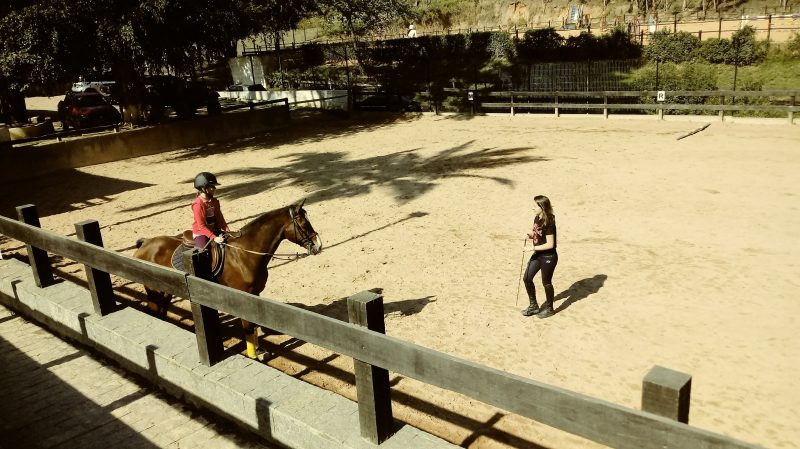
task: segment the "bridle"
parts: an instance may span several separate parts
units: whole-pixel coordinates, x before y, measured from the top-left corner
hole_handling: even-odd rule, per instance
[[[270,256],[278,260],[294,261],[311,255],[311,249],[314,243],[314,238],[318,238],[318,233],[315,232],[310,234],[304,231],[304,229],[298,223],[300,216],[295,214],[292,208],[290,206],[289,212],[294,230],[296,236],[300,236],[300,245],[307,249],[307,254],[293,253],[295,254],[287,253],[273,253],[259,252],[250,250],[226,243],[222,243],[223,246],[253,254],[265,256]]]
[[[315,232],[311,234],[307,233],[299,224],[298,221],[301,215],[296,215],[291,207],[289,209],[290,218],[291,217],[294,230],[296,236],[300,236],[300,246],[305,247],[310,254],[313,243],[313,238],[317,237],[318,233]]]

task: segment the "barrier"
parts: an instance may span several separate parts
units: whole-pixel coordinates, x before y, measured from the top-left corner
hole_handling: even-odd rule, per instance
[[[800,111],[800,106],[796,105],[796,99],[800,94],[800,90],[745,91],[726,90],[716,91],[662,91],[664,101],[657,101],[660,91],[582,91],[561,92],[557,91],[535,92],[518,91],[492,92],[480,92],[481,96],[492,99],[501,98],[509,101],[474,101],[480,109],[509,109],[512,116],[520,110],[553,110],[558,117],[561,109],[596,111],[602,110],[604,117],[608,119],[609,111],[615,110],[642,111],[656,111],[659,118],[663,118],[664,111],[716,111],[721,121],[725,119],[725,113],[748,111],[787,113],[787,123],[794,124],[794,113]],[[772,104],[725,104],[728,97],[732,103],[736,98],[769,98]],[[677,103],[675,99],[690,97],[719,100],[719,104],[695,103]],[[467,98],[467,91],[459,89],[445,89],[446,92]],[[622,98],[634,100],[626,103],[609,103],[609,98],[618,100]],[[644,98],[651,98],[654,103],[645,103],[638,100]],[[543,99],[538,101],[532,99]]]

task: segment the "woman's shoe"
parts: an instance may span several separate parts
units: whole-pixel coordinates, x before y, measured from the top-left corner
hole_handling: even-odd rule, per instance
[[[528,307],[520,312],[525,316],[529,316],[536,315],[540,310],[536,301],[534,300],[533,300]]]
[[[545,304],[539,311],[536,315],[539,319],[547,318],[554,315],[555,314],[555,310],[553,309],[552,304]]]

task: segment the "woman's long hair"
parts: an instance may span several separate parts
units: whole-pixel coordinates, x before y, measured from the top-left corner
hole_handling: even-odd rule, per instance
[[[539,215],[543,223],[543,227],[549,225],[554,218],[553,209],[549,198],[543,195],[538,195],[534,197],[534,200],[537,204],[542,210],[542,211]]]

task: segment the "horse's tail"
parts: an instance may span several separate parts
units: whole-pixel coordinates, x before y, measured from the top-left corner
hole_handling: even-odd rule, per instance
[[[142,245],[145,239],[143,238],[139,238],[136,242],[136,248],[140,248]]]

